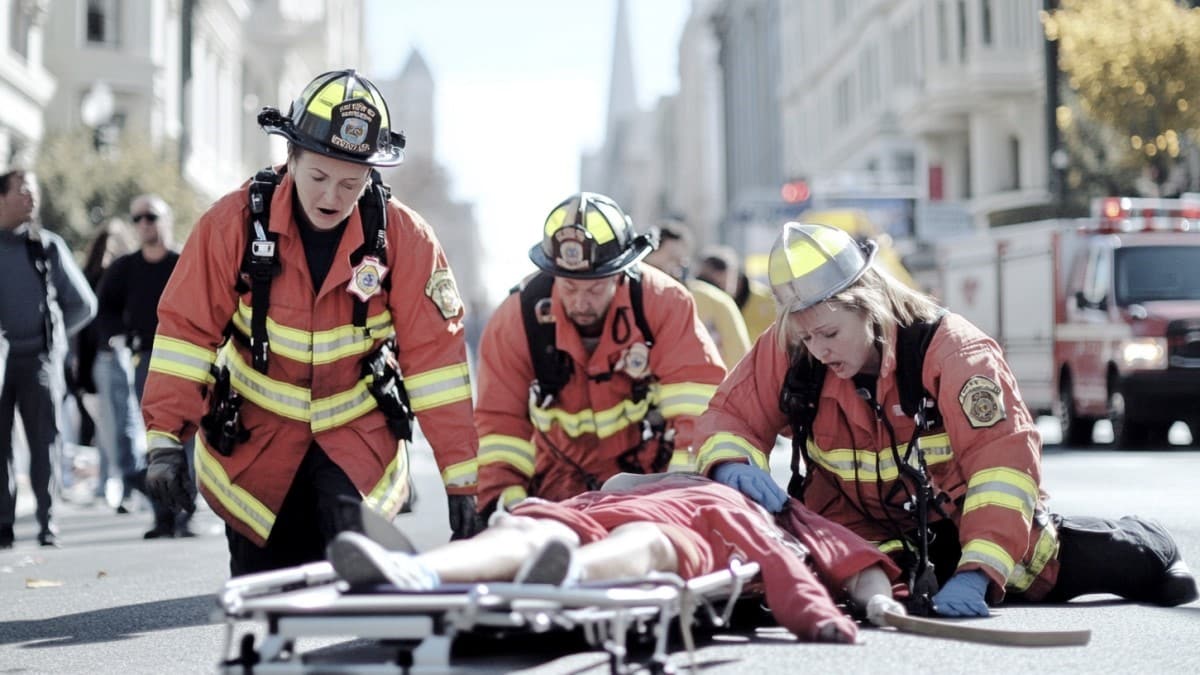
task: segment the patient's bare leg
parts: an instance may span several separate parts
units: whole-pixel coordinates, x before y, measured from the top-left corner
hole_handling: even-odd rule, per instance
[[[678,558],[674,547],[658,526],[649,522],[635,522],[616,527],[606,538],[581,547],[576,553],[576,560],[580,569],[582,581],[591,581],[644,576],[651,571],[672,572],[678,571]]]
[[[495,520],[489,528],[469,539],[456,540],[417,556],[418,560],[438,574],[441,581],[450,583],[480,581],[507,581],[512,579],[523,561],[534,554],[551,538],[561,539],[572,547],[578,546],[579,540],[574,531],[559,522],[507,514]]]

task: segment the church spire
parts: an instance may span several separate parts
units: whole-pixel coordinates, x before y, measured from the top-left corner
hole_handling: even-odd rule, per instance
[[[606,139],[610,141],[615,138],[619,124],[638,110],[626,0],[618,0],[614,35],[606,129]]]

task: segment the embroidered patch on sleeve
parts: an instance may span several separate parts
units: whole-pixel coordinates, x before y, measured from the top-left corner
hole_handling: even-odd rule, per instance
[[[959,396],[960,405],[969,422],[973,428],[988,428],[1006,418],[1002,388],[987,376],[975,375],[968,379],[961,390]]]
[[[452,272],[448,269],[442,268],[434,271],[427,282],[425,289],[425,293],[435,304],[444,318],[448,319],[456,317],[462,312],[463,306]]]

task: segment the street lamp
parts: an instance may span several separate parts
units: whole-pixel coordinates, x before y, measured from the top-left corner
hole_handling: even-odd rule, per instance
[[[1056,180],[1055,182],[1057,207],[1060,214],[1065,210],[1067,190],[1066,177],[1066,172],[1070,165],[1070,157],[1068,152],[1064,148],[1060,146],[1053,151],[1050,156],[1050,162],[1052,167],[1055,171]]]
[[[81,103],[80,111],[83,124],[92,130],[94,146],[97,151],[101,151],[110,145],[114,139],[114,130],[111,123],[114,113],[114,97],[111,89],[104,81],[96,81],[83,97]]]

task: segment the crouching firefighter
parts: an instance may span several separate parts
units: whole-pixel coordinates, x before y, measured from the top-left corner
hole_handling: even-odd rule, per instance
[[[641,262],[655,244],[648,236],[638,234],[617,204],[603,195],[585,192],[570,197],[552,209],[542,228],[543,239],[530,250],[530,258],[540,270],[502,303],[487,325],[481,340],[476,421],[480,436],[480,505],[487,511],[532,497],[558,501],[595,488],[617,472],[644,472],[694,469],[690,448],[694,423],[726,371],[704,325],[697,320],[692,297],[685,287],[658,270]]]
[[[234,576],[323,559],[326,544],[340,531],[361,526],[343,517],[342,499],[363,501],[390,518],[412,499],[408,462],[411,412],[420,421],[434,452],[448,496],[452,534],[466,537],[478,528],[475,505],[477,436],[474,430],[463,324],[463,309],[447,259],[433,231],[418,214],[392,198],[374,169],[401,163],[403,137],[393,131],[387,105],[373,84],[354,70],[327,72],[311,81],[285,114],[268,107],[259,114],[261,127],[288,140],[287,164],[260,172],[250,182],[222,198],[200,218],[163,295],[143,407],[148,433],[148,484],[166,499],[173,498],[186,464],[180,442],[197,432],[195,464],[199,488],[212,509],[225,521]]]
[[[987,617],[990,607],[1010,594],[1019,600],[1062,602],[1086,593],[1112,593],[1132,600],[1170,606],[1197,599],[1196,585],[1172,536],[1157,522],[1133,516],[1114,520],[1050,514],[1040,484],[1041,439],[998,344],[971,324],[874,267],[875,242],[857,242],[838,228],[788,222],[770,253],[768,271],[780,314],[776,321],[718,390],[698,426],[700,470],[778,512],[790,494],[821,515],[847,527],[895,557],[908,571],[911,613]],[[769,454],[779,432],[793,436],[792,479],[786,494],[768,473]]]

